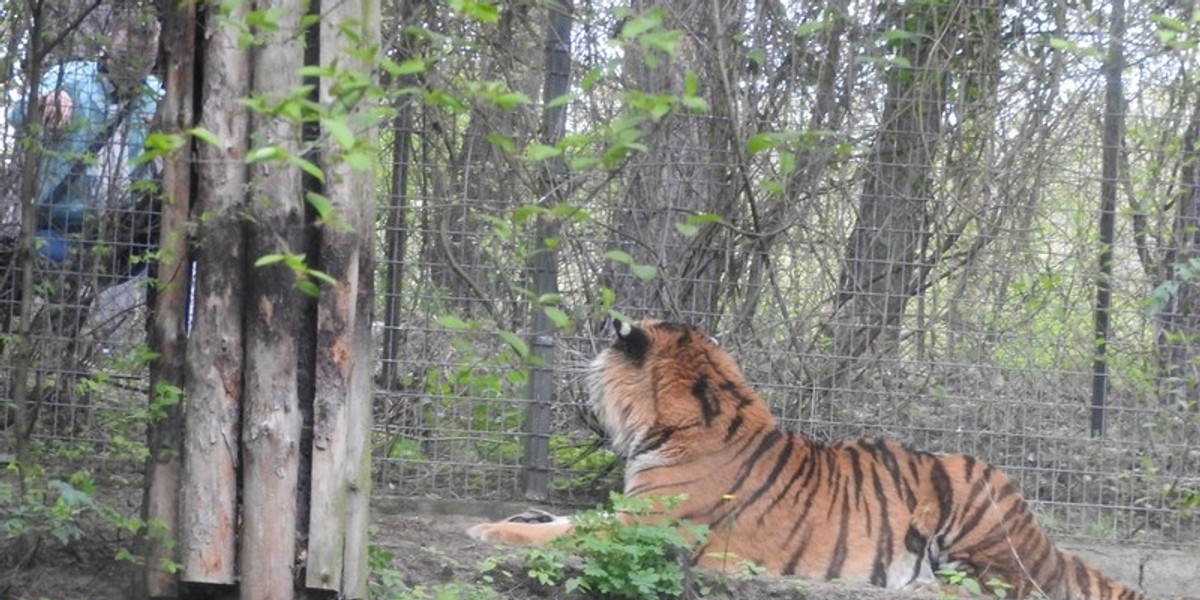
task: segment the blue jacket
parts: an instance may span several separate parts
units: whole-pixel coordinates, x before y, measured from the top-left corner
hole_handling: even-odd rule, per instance
[[[112,86],[95,61],[76,60],[62,63],[50,68],[42,78],[37,97],[61,88],[71,96],[73,103],[71,121],[63,131],[42,131],[37,198],[33,201],[38,212],[39,227],[51,227],[66,232],[79,231],[87,217],[103,209],[126,206],[132,201],[128,184],[146,170],[132,161],[142,153],[157,103],[163,92],[161,84],[152,76],[148,78],[140,94],[130,102],[118,102]],[[24,99],[11,107],[8,117],[13,126],[20,127],[24,120],[27,103]],[[54,193],[81,160],[84,166],[79,175],[62,188],[62,194]],[[109,140],[100,145],[101,139],[121,114],[121,123]],[[99,152],[91,152],[97,145],[101,148]]]

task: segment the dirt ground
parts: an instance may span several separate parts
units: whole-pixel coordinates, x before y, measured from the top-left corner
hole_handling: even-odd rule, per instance
[[[372,543],[393,555],[390,566],[377,570],[376,586],[387,584],[392,593],[375,596],[400,600],[456,598],[494,598],[524,600],[555,598],[582,600],[591,597],[580,593],[566,594],[560,589],[546,589],[525,578],[515,552],[476,542],[464,534],[467,527],[494,517],[487,515],[466,516],[441,509],[415,512],[409,510],[377,509],[373,521]],[[34,568],[18,573],[0,573],[0,600],[122,600],[130,597],[131,567],[113,560],[112,540],[85,540],[65,549],[52,545],[42,548]],[[937,598],[934,594],[898,593],[867,586],[786,579],[764,576],[707,578],[708,597],[759,600],[784,598],[802,600],[909,600]],[[490,582],[481,579],[480,564],[490,557],[500,557],[500,567],[494,570]],[[506,510],[500,507],[488,512]]]
[[[375,520],[377,544],[394,552],[393,568],[402,575],[407,585],[432,590],[436,585],[457,582],[478,581],[480,563],[489,557],[515,555],[514,551],[475,542],[464,533],[467,528],[488,519],[457,515],[416,515],[408,514],[380,515],[377,511]],[[908,600],[936,598],[938,596],[891,592],[872,587],[846,584],[822,583],[762,576],[746,576],[705,581],[710,597],[752,600],[766,599],[827,600]],[[552,598],[583,599],[596,597],[580,593],[568,594],[559,589],[544,589],[520,575],[520,562],[514,558],[503,562],[503,567],[516,572],[511,579],[497,573],[491,587],[497,591],[497,598],[524,600]]]
[[[397,514],[377,516],[374,520],[374,544],[394,554],[388,576],[398,576],[410,593],[385,596],[399,599],[470,598],[482,588],[476,586],[452,587],[444,584],[481,584],[479,565],[488,557],[507,555],[505,550],[475,542],[465,534],[465,529],[484,518],[462,516]],[[114,560],[104,544],[85,540],[66,549],[55,546],[43,548],[33,568],[19,573],[10,572],[0,578],[0,600],[124,600],[130,597],[131,567]],[[936,597],[891,593],[874,588],[783,580],[765,577],[727,579],[711,588],[710,596],[751,600],[785,598],[795,599],[860,600],[890,599],[899,600]],[[517,573],[512,579],[496,574],[489,586],[495,593],[492,598],[522,600],[561,598],[566,600],[591,598],[583,593],[565,594],[560,590],[543,588],[519,575],[519,563],[512,559],[503,562],[498,571],[508,570]]]

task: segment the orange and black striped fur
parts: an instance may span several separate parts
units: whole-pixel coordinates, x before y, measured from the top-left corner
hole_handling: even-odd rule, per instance
[[[626,460],[625,495],[682,495],[686,499],[674,509],[674,517],[708,525],[711,534],[696,556],[700,564],[717,569],[749,560],[776,574],[863,581],[890,588],[935,586],[935,572],[946,567],[964,571],[985,582],[995,578],[1010,584],[1018,597],[1040,594],[1057,599],[1140,599],[1141,595],[1058,548],[1039,527],[1016,486],[998,469],[967,455],[918,452],[893,441],[868,439],[825,445],[779,429],[768,408],[747,383],[734,359],[694,326],[649,320],[639,325],[615,324],[617,340],[593,361],[589,382],[594,408],[611,438],[614,449]],[[507,521],[478,525],[469,532],[479,540],[530,545],[570,531],[570,518],[528,513]]]

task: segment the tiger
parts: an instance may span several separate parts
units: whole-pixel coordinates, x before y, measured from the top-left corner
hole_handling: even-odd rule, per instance
[[[731,555],[776,575],[863,582],[892,589],[937,589],[937,572],[947,568],[982,581],[1004,581],[1011,596],[1096,600],[1134,600],[1146,597],[1057,547],[1043,531],[1014,483],[996,467],[969,455],[917,451],[890,439],[859,439],[826,444],[780,428],[763,399],[751,388],[734,358],[695,325],[649,319],[638,323],[614,321],[615,340],[592,361],[586,377],[592,407],[615,453],[624,460],[624,495],[678,497],[670,509],[672,521],[705,524],[711,533],[691,558],[702,567],[718,570],[731,566]],[[469,535],[486,543],[520,545],[540,544],[572,531],[571,518],[535,511],[469,528]]]

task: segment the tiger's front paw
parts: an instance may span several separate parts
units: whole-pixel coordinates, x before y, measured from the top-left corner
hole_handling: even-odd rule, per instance
[[[521,513],[511,516],[500,522],[485,523],[473,526],[466,532],[474,539],[493,544],[528,545],[539,543],[570,531],[571,525],[569,518],[554,515],[545,511],[532,508]]]
[[[507,517],[503,522],[522,523],[549,523],[566,520],[566,517],[561,517],[540,509],[534,508],[530,508],[521,513]]]

